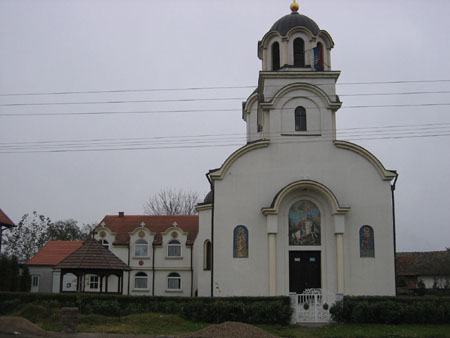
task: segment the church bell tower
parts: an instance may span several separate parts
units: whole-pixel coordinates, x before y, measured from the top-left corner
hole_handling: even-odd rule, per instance
[[[298,13],[299,9],[298,3],[294,0],[290,7],[291,13],[280,18],[263,37],[258,43],[258,56],[262,61],[262,69],[259,75],[258,87],[243,105],[243,118],[247,123],[247,141],[250,142],[263,139],[282,142],[289,139],[293,142],[293,137],[329,139],[331,141],[335,140],[335,112],[342,106],[334,88],[341,71],[333,71],[331,67],[331,53],[334,43],[329,33],[321,29],[313,20],[306,16]]]

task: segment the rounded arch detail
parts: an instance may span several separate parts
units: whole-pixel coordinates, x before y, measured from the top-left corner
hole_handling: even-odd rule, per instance
[[[307,190],[309,189],[318,193],[326,198],[330,205],[332,209],[332,214],[343,214],[347,213],[350,207],[346,206],[342,206],[339,202],[337,198],[334,194],[329,188],[322,184],[318,182],[310,180],[301,180],[292,183],[286,186],[279,191],[274,198],[270,207],[262,208],[262,215],[276,215],[279,213],[281,204],[287,195],[292,192],[296,190]]]
[[[337,110],[341,107],[342,103],[338,102],[334,102],[330,101],[329,96],[321,89],[311,84],[305,83],[294,83],[287,85],[280,89],[274,96],[270,103],[262,104],[260,105],[265,107],[269,109],[275,107],[281,99],[285,98],[290,92],[298,90],[303,90],[308,91],[315,94],[324,103],[326,107],[333,110]]]

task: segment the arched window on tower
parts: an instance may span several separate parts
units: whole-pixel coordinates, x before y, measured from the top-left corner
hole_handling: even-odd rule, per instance
[[[295,131],[305,131],[307,130],[306,111],[304,107],[303,107],[300,106],[295,109]]]
[[[304,44],[304,40],[300,38],[296,38],[294,41],[293,47],[294,51],[294,66],[297,67],[305,67],[305,61]]]
[[[274,42],[272,45],[272,70],[275,71],[279,70],[280,68],[280,51],[279,44],[278,42]]]
[[[316,48],[314,48],[314,68],[318,71],[323,71],[324,69],[323,49],[323,46],[319,41]]]

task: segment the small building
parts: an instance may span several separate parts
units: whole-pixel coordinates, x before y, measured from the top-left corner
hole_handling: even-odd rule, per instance
[[[194,296],[196,292],[194,285],[194,264],[193,247],[198,231],[198,215],[179,216],[125,215],[123,211],[116,215],[106,215],[97,228],[94,237],[130,267],[131,271],[125,276],[123,293],[133,295],[180,296]],[[110,280],[110,284],[115,282]]]
[[[397,277],[399,289],[406,289],[411,290],[417,288],[420,281],[424,282],[425,288],[450,289],[450,248],[445,251],[413,252],[403,252],[397,253]]]
[[[59,292],[59,287],[60,283],[59,278],[59,269],[56,269],[56,265],[82,246],[83,241],[50,241],[33,256],[26,264],[28,266],[32,279],[31,292]],[[76,276],[72,275],[67,275],[64,279],[64,283],[66,291],[76,291]]]

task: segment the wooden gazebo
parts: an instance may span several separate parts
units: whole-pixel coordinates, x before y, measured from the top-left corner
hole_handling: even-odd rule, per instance
[[[77,292],[86,292],[85,287],[86,283],[85,281],[86,275],[95,275],[100,277],[99,286],[99,293],[108,292],[108,277],[113,275],[118,277],[117,289],[116,293],[123,294],[123,272],[132,270],[126,264],[100,243],[93,239],[87,239],[81,247],[68,256],[55,267],[61,269],[60,280],[60,292],[63,292],[63,278],[65,274],[72,273],[77,277]],[[105,279],[105,284],[102,283]]]

